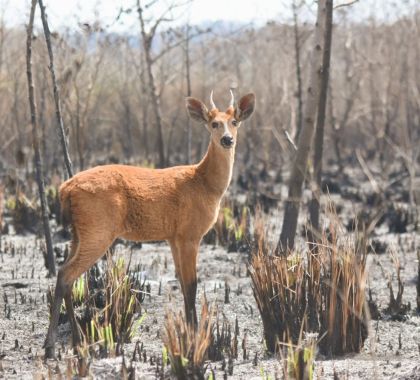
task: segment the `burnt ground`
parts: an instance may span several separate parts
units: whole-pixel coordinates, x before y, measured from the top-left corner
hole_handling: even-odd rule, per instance
[[[416,311],[417,251],[420,246],[420,236],[410,225],[405,232],[394,232],[390,221],[384,221],[372,233],[373,245],[379,253],[370,253],[368,259],[369,287],[382,315],[382,319],[370,321],[370,334],[361,353],[331,359],[317,355],[315,367],[315,377],[319,379],[333,379],[335,375],[340,379],[420,379],[420,318]],[[57,347],[61,352],[61,360],[44,362],[42,346],[48,326],[48,309],[46,295],[49,286],[54,286],[54,279],[48,278],[40,249],[40,240],[33,235],[22,236],[10,234],[1,237],[0,262],[0,285],[3,292],[0,302],[0,377],[14,379],[60,377],[60,373],[64,375],[72,354],[70,347],[70,327],[68,323],[60,325]],[[264,349],[261,319],[252,292],[250,277],[246,276],[247,254],[234,252],[230,253],[223,247],[203,244],[200,249],[199,268],[198,304],[205,291],[207,299],[218,307],[220,319],[226,318],[233,326],[237,317],[239,326],[239,352],[238,359],[233,360],[233,374],[229,379],[256,379],[282,377],[282,363],[279,358],[267,355]],[[137,379],[156,379],[156,360],[162,353],[161,334],[165,310],[182,310],[182,297],[175,273],[169,248],[165,243],[155,244],[145,244],[140,248],[134,248],[132,256],[132,267],[140,263],[151,288],[151,294],[144,300],[143,307],[146,316],[133,342],[125,346],[126,357],[130,359],[137,340],[143,345],[148,360],[135,361]],[[388,279],[392,280],[394,292],[397,293],[396,271],[393,258],[398,256],[401,266],[401,277],[404,284],[403,303],[411,305],[411,309],[398,320],[393,320],[386,312],[389,300]],[[121,357],[103,359],[93,359],[90,368],[91,377],[101,379],[122,378]],[[344,224],[360,210],[366,210],[366,204],[351,196],[332,195],[332,200],[341,204],[339,212]],[[273,227],[272,236],[277,236],[281,218],[272,212],[267,219]],[[121,244],[116,246],[115,257],[124,256],[128,258],[130,249]],[[208,363],[215,371],[216,379],[223,378],[222,362]],[[225,303],[225,284],[230,287],[230,303]],[[243,358],[242,342],[246,334],[247,358]],[[63,247],[67,242],[56,239],[56,245]],[[157,295],[161,281],[161,295]]]

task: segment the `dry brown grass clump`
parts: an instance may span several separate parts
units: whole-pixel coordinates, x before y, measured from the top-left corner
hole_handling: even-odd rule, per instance
[[[350,352],[359,352],[367,336],[367,317],[365,308],[366,268],[366,245],[359,251],[351,241],[338,246],[336,237],[333,237],[333,243],[329,246],[322,244],[320,248],[320,256],[325,260],[322,264],[320,293],[321,297],[321,308],[319,312],[320,322],[320,336],[326,335],[319,341],[319,347],[322,353],[330,355],[339,355]]]
[[[272,252],[264,253],[260,248],[251,260],[250,270],[255,298],[262,318],[267,349],[272,352],[277,351],[279,342],[298,344],[302,332],[318,332],[321,353],[337,355],[349,352],[359,352],[367,335],[365,306],[366,262],[366,249],[360,249],[361,245],[348,241],[339,242],[335,233],[328,237],[324,234],[322,242],[318,246],[316,252],[308,250],[308,254],[294,253],[286,257],[275,256]]]
[[[102,355],[113,354],[120,355],[122,347],[125,343],[130,342],[142,320],[140,316],[137,320],[136,317],[140,312],[140,304],[144,298],[144,283],[130,275],[129,269],[121,257],[114,263],[109,255],[107,260],[107,264],[103,276],[91,281],[89,292],[82,307],[84,308],[82,316],[79,322],[81,326],[85,339],[89,345],[99,344],[100,352]],[[72,297],[76,300],[80,295],[77,291],[77,283]],[[96,290],[93,285],[92,282],[96,282]]]
[[[214,311],[210,309],[205,298],[202,303],[201,316],[199,324],[196,331],[192,326],[188,325],[184,317],[181,313],[177,314],[171,311],[167,313],[165,318],[163,340],[165,347],[163,358],[164,363],[169,359],[171,370],[177,379],[204,379],[206,368],[204,364],[207,357],[209,347],[211,343],[211,339],[214,323]]]
[[[87,273],[78,279],[73,286],[72,295],[72,300],[75,307],[77,322],[82,333],[82,344],[79,348],[79,358],[86,358],[86,356],[101,357],[107,357],[121,354],[123,345],[131,341],[141,324],[144,316],[140,316],[141,307],[140,305],[144,298],[144,293],[145,286],[144,282],[137,278],[130,271],[124,260],[120,257],[115,263],[109,254],[107,259],[102,268],[95,266]],[[60,322],[66,321],[65,308],[63,304]],[[51,292],[48,296],[51,300]],[[80,355],[82,351],[84,355]]]
[[[307,278],[304,274],[304,265],[301,257],[296,256],[294,264],[286,258],[269,255],[264,255],[260,249],[252,259],[250,269],[251,278],[253,283],[253,289],[255,298],[263,321],[264,335],[267,348],[271,353],[277,351],[277,343],[290,341],[297,342],[299,336],[300,328],[306,317],[306,302],[305,291]]]

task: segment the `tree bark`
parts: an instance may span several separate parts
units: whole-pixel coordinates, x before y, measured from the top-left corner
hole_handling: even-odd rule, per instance
[[[321,88],[320,90],[314,146],[314,187],[311,201],[309,205],[309,209],[311,228],[309,236],[312,242],[320,241],[320,226],[319,222],[320,210],[321,184],[322,176],[322,169],[323,149],[325,120],[327,101],[331,52],[333,17],[333,0],[326,0],[326,13],[325,28],[322,69],[319,75],[321,76]]]
[[[163,129],[161,111],[159,102],[159,98],[156,92],[155,80],[153,72],[153,62],[151,54],[151,46],[154,35],[154,31],[150,33],[147,33],[143,14],[143,10],[140,3],[140,0],[137,0],[137,9],[138,13],[145,57],[148,80],[149,93],[155,118],[157,130],[157,137],[156,144],[159,156],[159,167],[161,168],[165,166],[165,155],[163,135]]]
[[[42,154],[41,154],[43,165],[45,172],[49,172],[49,166],[48,157],[49,159],[47,142],[46,119],[46,102],[47,82],[46,73],[44,67],[42,70],[42,79],[38,79],[42,82],[40,93],[40,103],[39,120],[39,124],[41,127],[41,150]]]
[[[41,204],[41,209],[47,252],[47,263],[49,275],[56,275],[55,262],[50,227],[49,225],[48,214],[43,175],[42,164],[39,145],[38,130],[34,86],[32,74],[32,49],[33,29],[34,17],[37,0],[32,0],[30,13],[30,17],[27,29],[26,60],[27,71],[28,93],[31,117],[32,133],[33,145],[35,160],[36,176],[38,187]]]
[[[141,66],[140,79],[141,91],[143,95],[141,100],[142,106],[142,126],[143,144],[144,144],[146,160],[149,161],[150,152],[149,148],[148,127],[148,104],[147,87],[145,75],[145,64],[144,51],[141,57]]]
[[[54,60],[51,42],[51,35],[48,24],[47,20],[47,16],[45,12],[45,8],[43,4],[43,0],[38,0],[39,5],[41,12],[41,16],[45,38],[46,43],[48,51],[50,62],[49,69],[50,69],[53,86],[54,99],[55,103],[57,123],[58,129],[59,134],[63,151],[65,166],[67,170],[68,177],[72,177],[73,175],[72,163],[68,151],[68,145],[67,138],[65,134],[62,116],[61,111],[61,105],[58,85],[57,84],[54,66]]]
[[[191,96],[191,76],[190,67],[191,67],[189,46],[190,40],[190,26],[188,23],[186,26],[185,55],[186,75],[187,94],[187,98]],[[187,117],[187,151],[186,158],[187,164],[191,164],[191,140],[192,136],[191,129],[191,121],[189,117]]]
[[[295,56],[296,73],[297,87],[297,91],[298,109],[296,131],[295,136],[295,140],[298,139],[302,128],[303,110],[302,87],[301,62],[300,64],[300,39],[298,23],[297,6],[294,0],[292,5],[294,25],[294,34]]]
[[[321,78],[320,74],[322,67],[323,50],[322,45],[322,40],[324,35],[326,15],[326,4],[327,0],[318,0],[317,20],[315,25],[314,46],[311,59],[310,83],[307,92],[307,98],[304,110],[304,118],[301,132],[299,136],[297,150],[290,176],[288,197],[285,202],[285,210],[280,238],[277,247],[277,253],[287,254],[287,252],[293,249],[302,194],[302,186],[305,179],[310,149],[313,138],[317,108],[319,101],[319,96],[321,84]]]
[[[76,123],[76,130],[77,152],[79,163],[79,170],[82,171],[84,170],[84,133],[82,125],[81,116],[81,109],[79,89],[75,83],[76,105],[76,117],[75,115]]]

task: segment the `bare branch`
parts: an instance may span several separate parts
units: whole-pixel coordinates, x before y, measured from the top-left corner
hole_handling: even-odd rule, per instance
[[[334,6],[333,10],[343,7],[350,6],[358,2],[360,0],[351,0],[351,1]]]
[[[56,78],[54,66],[54,59],[52,50],[51,39],[51,35],[48,24],[47,20],[47,16],[45,12],[45,8],[43,4],[43,0],[38,0],[39,5],[41,12],[41,17],[44,31],[45,39],[48,51],[50,62],[49,69],[50,69],[53,86],[54,98],[56,111],[56,115],[59,134],[63,151],[64,158],[65,164],[67,171],[68,176],[72,178],[73,174],[72,163],[68,152],[67,139],[64,130],[64,126],[61,111],[61,105],[59,91]]]
[[[163,22],[169,22],[175,20],[171,17],[166,17],[167,15],[175,9],[182,7],[191,2],[191,0],[187,0],[187,1],[179,3],[175,3],[175,2],[168,6],[168,8],[162,13],[160,17],[158,17],[150,29],[149,34],[148,32],[149,37],[153,39],[154,36],[159,25]],[[144,8],[148,8],[147,6]]]
[[[173,44],[168,46],[158,54],[152,59],[152,63],[154,63],[175,48],[183,44],[185,44],[186,40],[186,38],[184,38],[179,40]],[[204,31],[198,31],[197,33],[191,34],[188,37],[189,41],[201,35],[208,33],[207,29]]]

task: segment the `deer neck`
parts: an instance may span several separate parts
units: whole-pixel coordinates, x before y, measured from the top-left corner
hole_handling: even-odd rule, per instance
[[[222,197],[227,189],[231,180],[235,151],[235,147],[230,149],[226,149],[219,145],[218,145],[211,140],[207,152],[202,160],[197,166],[197,172],[203,179],[207,189],[218,197]]]

